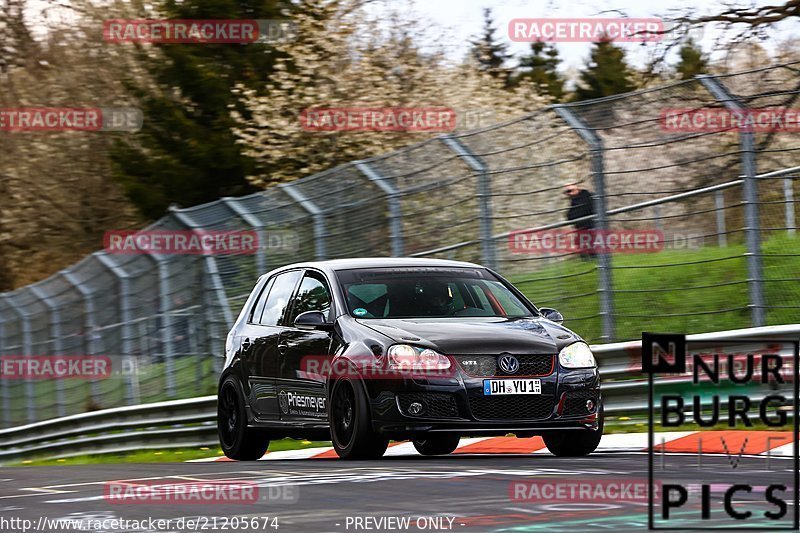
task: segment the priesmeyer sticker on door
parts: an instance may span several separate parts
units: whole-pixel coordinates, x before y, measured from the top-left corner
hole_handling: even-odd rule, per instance
[[[326,398],[322,396],[298,393],[284,390],[280,390],[278,396],[281,412],[286,415],[296,416],[319,417],[327,417],[326,406]]]

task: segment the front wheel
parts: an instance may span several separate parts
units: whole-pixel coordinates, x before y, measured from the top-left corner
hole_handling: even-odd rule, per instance
[[[269,439],[266,431],[248,427],[246,413],[241,386],[236,378],[231,375],[225,379],[219,389],[217,423],[221,447],[226,457],[240,461],[252,461],[260,459],[268,449]]]
[[[381,457],[385,452],[388,446],[388,440],[373,431],[371,427],[371,419],[366,394],[360,382],[347,378],[336,381],[332,386],[330,400],[329,420],[333,447],[338,456],[343,459],[376,459]]]
[[[446,455],[451,453],[456,450],[460,441],[460,436],[456,434],[452,435],[442,435],[430,436],[423,439],[416,439],[412,441],[415,448],[420,454],[425,456],[442,455]]]
[[[604,421],[604,415],[602,405],[598,413],[598,428],[595,430],[573,430],[558,432],[547,432],[542,437],[545,445],[550,452],[555,455],[567,457],[584,456],[594,452],[599,445],[603,433]]]

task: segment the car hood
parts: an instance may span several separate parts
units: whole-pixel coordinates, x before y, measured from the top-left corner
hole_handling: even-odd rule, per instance
[[[398,343],[427,345],[447,355],[462,354],[493,354],[506,352],[511,354],[556,353],[565,346],[581,339],[568,329],[545,319],[533,318],[477,317],[479,318],[379,319],[356,319],[357,322],[386,336]]]

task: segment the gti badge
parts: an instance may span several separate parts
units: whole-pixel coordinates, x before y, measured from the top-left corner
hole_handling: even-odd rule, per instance
[[[519,369],[519,362],[514,356],[510,355],[502,355],[499,360],[499,366],[502,371],[507,374],[512,374],[516,373]]]

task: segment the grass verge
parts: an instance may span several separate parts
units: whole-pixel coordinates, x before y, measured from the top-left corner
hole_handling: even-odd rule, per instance
[[[121,453],[93,455],[84,455],[60,459],[34,459],[17,462],[8,466],[43,466],[66,465],[111,464],[136,463],[157,463],[182,462],[190,460],[223,456],[223,452],[219,446],[211,447],[189,448],[181,448],[157,450],[142,450]],[[291,439],[281,439],[270,443],[269,452],[329,446],[332,444],[326,441],[310,441]]]

